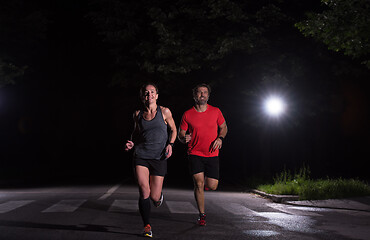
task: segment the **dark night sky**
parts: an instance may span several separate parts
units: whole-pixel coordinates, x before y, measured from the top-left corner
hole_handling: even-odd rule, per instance
[[[188,81],[187,77],[194,77],[199,82],[211,82],[214,87],[209,104],[220,107],[228,123],[229,131],[221,155],[221,178],[226,181],[240,183],[252,177],[270,177],[285,167],[294,170],[307,163],[310,167],[314,177],[357,177],[368,180],[365,163],[369,156],[369,87],[365,84],[369,77],[369,72],[350,58],[328,51],[319,43],[301,36],[298,31],[292,34],[293,29],[282,29],[275,38],[289,31],[295,41],[286,42],[285,48],[274,46],[266,53],[245,57],[237,52],[222,67],[222,74],[232,74],[233,78],[219,80],[220,72],[201,72],[180,78],[179,82],[157,81],[160,89],[159,104],[171,108],[177,127],[180,121],[182,113],[192,105],[191,90],[195,81]],[[0,168],[1,180],[12,179],[22,181],[31,179],[46,180],[86,178],[98,181],[132,178],[130,154],[123,152],[123,145],[132,128],[132,113],[138,106],[138,84],[127,87],[109,85],[114,74],[114,59],[107,44],[103,42],[96,28],[87,18],[89,1],[60,1],[56,3],[38,4],[46,12],[48,29],[44,38],[36,44],[23,44],[8,42],[8,47],[20,46],[19,50],[14,50],[13,54],[31,67],[17,84],[0,88]],[[301,62],[288,63],[279,66],[288,76],[293,74],[292,64],[301,64],[305,66],[301,79],[288,88],[283,88],[290,102],[288,115],[278,123],[268,123],[259,113],[260,99],[247,94],[251,90],[260,95],[269,91],[260,81],[263,77],[273,78],[274,73],[264,71],[282,52],[288,59],[295,54],[300,56]],[[169,162],[168,181],[190,180],[185,159],[185,147],[177,141],[174,155]],[[361,74],[355,75],[349,70],[338,77],[331,74],[334,66],[355,65]],[[295,18],[301,18],[308,5],[295,4]],[[316,53],[318,49],[328,55],[320,60]],[[286,1],[286,8],[290,8],[290,1]]]

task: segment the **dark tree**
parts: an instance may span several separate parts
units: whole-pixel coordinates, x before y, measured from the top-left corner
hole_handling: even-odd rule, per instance
[[[296,24],[296,25],[305,36],[310,36],[327,45],[330,50],[344,53],[344,54],[354,58],[359,59],[370,69],[370,27],[370,2],[367,0],[321,0],[325,7],[325,9],[320,13],[310,13],[307,15],[307,19]]]
[[[22,77],[23,77],[26,71],[30,72],[35,71],[35,67],[40,61],[40,57],[45,54],[45,44],[48,22],[45,9],[45,5],[40,1],[35,1],[31,2],[23,0],[16,0],[12,1],[1,1],[0,14],[0,70],[0,87],[9,84],[13,84]]]
[[[111,50],[116,58],[117,73],[113,82],[126,85],[132,80],[139,80],[144,76],[148,75],[169,79],[194,72],[218,70],[230,60],[230,56],[236,53],[250,54],[259,52],[263,49],[268,48],[269,41],[267,33],[287,19],[280,9],[269,1],[242,1],[220,0],[210,1],[206,0],[198,1],[191,0],[171,1],[150,1],[142,0],[136,1],[98,0],[97,5],[97,10],[90,15],[93,20],[100,28],[106,42],[111,45]]]

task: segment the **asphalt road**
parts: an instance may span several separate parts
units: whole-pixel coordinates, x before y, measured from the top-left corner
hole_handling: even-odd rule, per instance
[[[234,191],[226,191],[206,192],[207,227],[200,227],[196,225],[197,212],[192,190],[186,189],[164,188],[165,203],[159,208],[152,207],[152,214],[151,218],[154,238],[159,239],[296,239],[302,240],[321,239],[329,240],[360,239],[369,239],[370,233],[370,213],[365,211],[356,211],[324,208],[302,207],[274,203],[257,195]],[[105,185],[65,186],[32,188],[0,189],[0,240],[51,240],[87,240],[144,239],[140,235],[142,228],[142,223],[137,208],[138,193],[136,187],[131,185]]]

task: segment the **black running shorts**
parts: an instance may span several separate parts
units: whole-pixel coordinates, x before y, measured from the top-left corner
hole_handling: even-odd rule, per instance
[[[150,175],[157,176],[165,176],[167,172],[167,160],[158,160],[146,159],[134,158],[134,166],[140,165],[141,166],[147,167],[149,169]]]
[[[193,175],[197,173],[204,172],[205,176],[210,178],[219,179],[219,158],[218,156],[214,157],[204,157],[193,155],[188,155],[189,164],[190,174]]]

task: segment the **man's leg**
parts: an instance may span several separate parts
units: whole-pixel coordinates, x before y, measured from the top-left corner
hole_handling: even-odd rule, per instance
[[[210,190],[216,190],[218,186],[219,180],[219,158],[217,157],[211,157],[210,159],[209,157],[205,163],[205,186]]]
[[[200,214],[205,213],[204,194],[204,172],[201,172],[193,175],[194,189],[194,193],[195,199],[197,203],[198,209]]]
[[[219,181],[217,179],[206,177],[205,180],[205,186],[211,190],[213,190],[213,191],[217,189]]]

